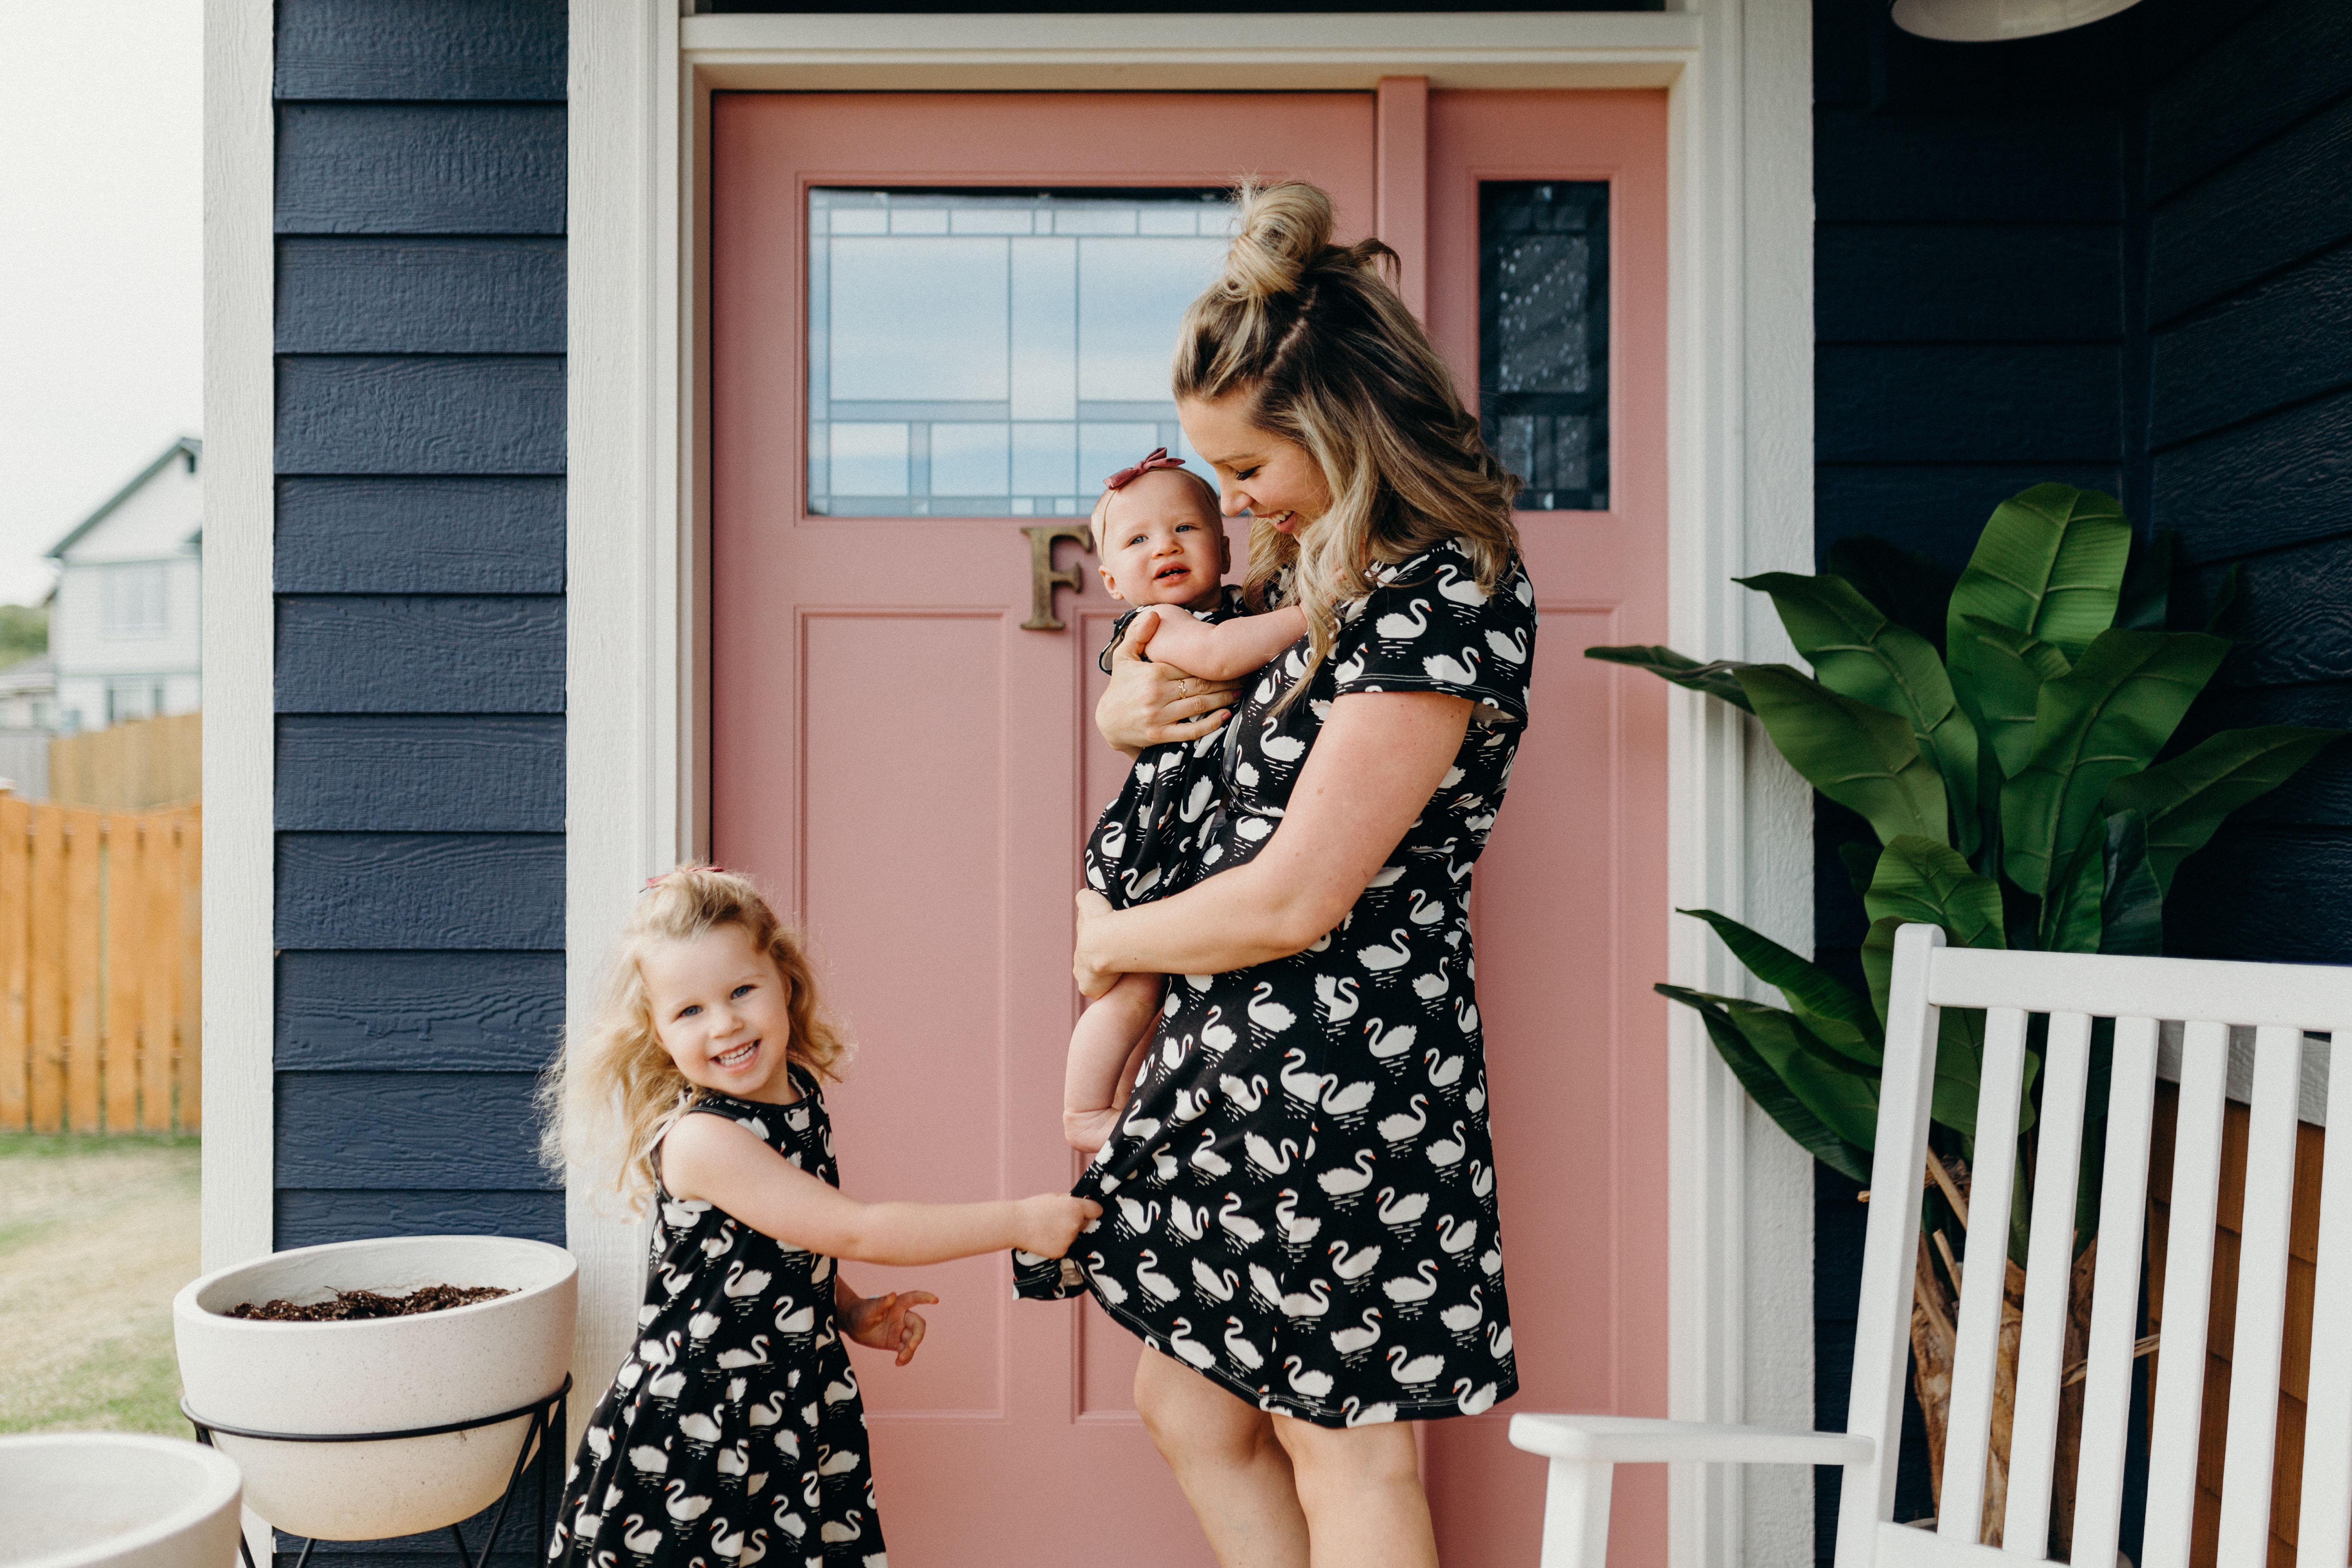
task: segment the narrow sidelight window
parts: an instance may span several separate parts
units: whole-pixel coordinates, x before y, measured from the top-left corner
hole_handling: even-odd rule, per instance
[[[1503,181],[1480,183],[1480,404],[1483,435],[1502,461],[1525,485],[1515,504],[1519,510],[1601,510],[1608,508],[1608,185],[1607,182]]]

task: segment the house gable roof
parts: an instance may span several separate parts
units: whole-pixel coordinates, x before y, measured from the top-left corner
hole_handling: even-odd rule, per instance
[[[174,458],[184,458],[192,473],[195,471],[201,455],[203,440],[195,437],[183,437],[172,443],[156,458],[45,552],[46,558],[61,561],[68,551],[168,467]]]

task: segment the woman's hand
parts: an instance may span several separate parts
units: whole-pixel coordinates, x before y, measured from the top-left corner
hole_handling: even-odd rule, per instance
[[[1121,973],[1100,967],[1104,956],[1099,940],[1090,942],[1090,936],[1100,938],[1099,921],[1116,912],[1107,898],[1089,888],[1076,894],[1076,943],[1074,952],[1074,976],[1079,988],[1091,1000],[1099,999],[1118,983]]]
[[[1131,758],[1150,745],[1196,739],[1224,723],[1239,683],[1208,681],[1165,664],[1149,661],[1139,656],[1159,628],[1159,616],[1139,616],[1112,654],[1110,682],[1097,704],[1095,721],[1107,742]]]
[[[896,1364],[904,1366],[912,1360],[927,1331],[927,1321],[912,1308],[923,1304],[938,1304],[939,1299],[928,1291],[892,1292],[878,1298],[858,1298],[845,1289],[837,1292],[836,1317],[844,1335],[860,1345],[896,1352]]]

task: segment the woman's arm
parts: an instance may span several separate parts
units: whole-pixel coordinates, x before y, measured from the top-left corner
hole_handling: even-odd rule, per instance
[[[1295,606],[1282,606],[1265,613],[1241,616],[1213,625],[1199,620],[1187,614],[1157,608],[1151,617],[1160,624],[1151,640],[1154,660],[1170,664],[1191,676],[1219,682],[1242,680],[1296,643],[1307,631],[1304,612]]]
[[[1433,692],[1365,692],[1339,697],[1307,759],[1278,829],[1254,859],[1171,897],[1117,911],[1097,893],[1082,893],[1075,971],[1082,990],[1098,996],[1125,973],[1214,973],[1300,952],[1339,923],[1433,798],[1465,735],[1473,704],[1465,698]]]
[[[1147,661],[1139,654],[1154,638],[1160,619],[1156,616],[1139,616],[1112,654],[1111,677],[1095,712],[1097,727],[1107,742],[1132,759],[1149,746],[1177,741],[1191,741],[1215,730],[1226,720],[1228,702],[1238,688],[1232,682],[1210,682],[1173,664]]]
[[[971,1204],[861,1203],[790,1163],[745,1128],[721,1116],[688,1113],[673,1125],[662,1142],[663,1175],[671,1194],[705,1201],[781,1242],[839,1259],[893,1265],[919,1265],[1015,1247],[1047,1257],[1060,1256],[1085,1224],[1100,1214],[1099,1205],[1062,1194]]]

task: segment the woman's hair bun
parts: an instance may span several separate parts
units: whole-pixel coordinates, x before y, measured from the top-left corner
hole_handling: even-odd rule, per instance
[[[1267,300],[1294,292],[1306,270],[1329,248],[1335,219],[1329,196],[1313,184],[1293,182],[1261,186],[1246,181],[1238,189],[1238,231],[1229,247],[1219,283],[1229,297],[1245,300]]]

